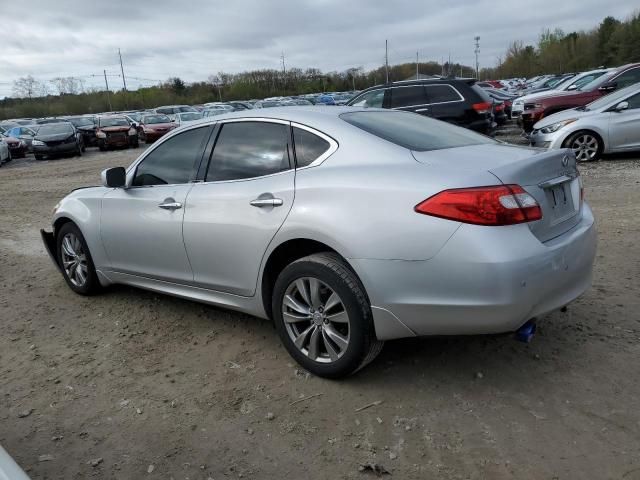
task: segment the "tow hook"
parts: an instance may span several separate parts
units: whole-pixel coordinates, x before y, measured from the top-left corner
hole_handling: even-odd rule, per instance
[[[515,336],[516,340],[526,343],[529,343],[533,338],[535,334],[536,330],[536,326],[535,319],[533,319],[528,321],[517,330]]]

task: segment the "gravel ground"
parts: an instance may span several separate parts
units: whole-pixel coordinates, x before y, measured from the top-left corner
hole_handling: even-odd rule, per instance
[[[556,312],[539,321],[539,334],[531,344],[516,343],[509,335],[411,339],[389,342],[374,364],[345,381],[330,381],[307,375],[290,360],[270,324],[248,316],[131,288],[116,287],[92,299],[72,294],[42,248],[37,229],[48,225],[52,206],[72,188],[98,182],[102,168],[128,164],[140,151],[92,152],[82,157],[50,161],[16,160],[0,170],[0,442],[35,479],[144,478],[182,479],[271,478],[345,479],[374,477],[363,464],[380,464],[397,479],[640,479],[640,281],[640,159],[621,156],[582,166],[587,198],[598,219],[599,245],[593,288],[564,313]],[[505,131],[501,138],[521,142],[516,131]]]

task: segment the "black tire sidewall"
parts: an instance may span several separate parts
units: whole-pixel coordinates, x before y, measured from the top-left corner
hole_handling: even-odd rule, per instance
[[[371,342],[375,339],[371,311],[362,286],[356,276],[343,264],[343,268],[352,276],[351,281],[361,290],[358,295],[344,279],[328,266],[316,261],[301,259],[290,264],[281,272],[274,286],[272,305],[272,310],[275,326],[285,347],[292,357],[306,369],[317,375],[329,378],[337,378],[346,376],[356,371],[368,353]],[[286,330],[282,314],[282,300],[288,286],[295,280],[303,277],[313,277],[322,281],[332,288],[339,296],[349,316],[350,324],[350,338],[347,350],[339,360],[328,364],[316,362],[305,356],[294,344]]]
[[[63,277],[70,288],[75,292],[82,295],[89,295],[97,291],[100,287],[91,254],[85,239],[80,230],[74,223],[68,222],[61,227],[56,237],[56,253],[58,262],[61,267]],[[87,282],[81,287],[74,285],[68,277],[62,266],[62,240],[67,233],[74,233],[81,243],[86,255],[87,261]]]
[[[571,146],[577,137],[587,134],[594,137],[598,143],[597,151],[595,157],[587,161],[583,160],[578,160],[578,163],[583,163],[592,161],[596,161],[600,159],[603,151],[604,146],[602,141],[598,135],[589,131],[583,130],[579,130],[568,137],[565,141],[563,147],[571,149]]]

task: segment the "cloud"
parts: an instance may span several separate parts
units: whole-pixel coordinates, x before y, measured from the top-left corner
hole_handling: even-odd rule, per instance
[[[481,35],[480,64],[493,66],[512,39],[533,43],[543,28],[562,28],[566,31],[594,28],[607,14],[623,18],[637,8],[636,1],[564,0],[537,0],[534,4],[511,0],[477,0],[471,3],[466,0],[396,0],[389,2],[326,0],[236,0],[232,2],[216,0],[157,0],[150,2],[119,0],[104,2],[31,0],[27,14],[4,15],[0,23],[0,96],[10,95],[13,79],[30,74],[44,82],[59,76],[82,76],[87,85],[100,85],[102,71],[119,74],[118,47],[122,51],[126,75],[133,77],[128,83],[134,87],[177,75],[188,81],[202,80],[220,71],[235,72],[259,68],[280,68],[283,51],[287,67],[316,67],[326,71],[343,70],[353,66],[373,68],[384,62],[384,41],[389,39],[391,64],[413,61],[417,51],[422,60],[438,60],[451,56],[452,60],[470,65],[474,63],[473,36]]]

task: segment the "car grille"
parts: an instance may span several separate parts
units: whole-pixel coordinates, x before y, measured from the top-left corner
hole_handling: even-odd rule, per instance
[[[109,138],[113,140],[123,140],[127,137],[126,136],[124,133],[118,132],[120,133],[115,133],[109,134]]]
[[[47,146],[49,146],[51,147],[60,145],[64,143],[64,141],[60,140],[62,141],[49,141],[45,142]]]

